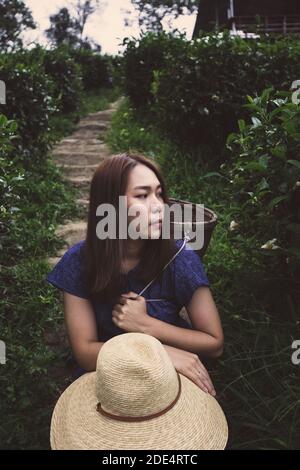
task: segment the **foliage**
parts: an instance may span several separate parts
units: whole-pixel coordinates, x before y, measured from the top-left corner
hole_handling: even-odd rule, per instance
[[[268,294],[271,311],[286,318],[288,314],[291,320],[299,319],[300,311],[299,281],[300,277],[300,110],[299,105],[292,103],[290,93],[276,93],[271,89],[266,89],[261,95],[254,98],[249,96],[246,107],[251,114],[251,122],[247,124],[243,119],[239,121],[240,132],[228,135],[227,145],[233,154],[232,164],[222,165],[222,172],[230,177],[230,187],[228,198],[234,200],[237,206],[234,220],[237,224],[233,233],[237,233],[241,240],[247,237],[255,236],[257,245],[253,249],[253,255],[259,258],[261,264],[265,266],[265,273],[260,285]]]
[[[23,43],[20,36],[23,31],[27,29],[35,29],[36,27],[31,12],[22,0],[1,0],[0,7],[0,50],[14,50],[22,47]]]
[[[82,80],[84,89],[91,91],[99,89],[102,87],[110,87],[112,84],[111,60],[110,56],[106,55],[101,55],[92,51],[85,49],[79,49],[77,50],[71,50],[70,53],[71,57],[75,60],[76,63],[80,65],[82,73]]]
[[[226,139],[229,133],[238,130],[237,125],[238,119],[246,118],[246,111],[243,107],[245,96],[259,94],[266,88],[272,86],[277,89],[288,91],[293,83],[300,75],[300,40],[288,38],[277,40],[246,41],[242,39],[230,37],[227,32],[220,37],[215,34],[203,36],[193,41],[188,41],[183,34],[176,36],[165,33],[158,34],[148,33],[137,39],[125,38],[124,42],[126,46],[122,69],[122,84],[125,94],[129,97],[134,108],[139,109],[158,123],[165,136],[174,140],[178,146],[190,152],[198,146],[207,151],[207,159],[214,168],[227,158]]]
[[[42,55],[39,48],[29,52],[21,50],[15,53],[0,55],[0,69],[1,79],[5,82],[6,86],[7,103],[5,107],[5,113],[8,119],[17,121],[18,127],[18,131],[20,138],[16,146],[16,150],[19,159],[23,161],[26,166],[39,160],[42,155],[46,153],[50,144],[48,131],[49,123],[49,117],[57,111],[57,103],[53,96],[54,84],[50,77],[46,74],[42,61]]]

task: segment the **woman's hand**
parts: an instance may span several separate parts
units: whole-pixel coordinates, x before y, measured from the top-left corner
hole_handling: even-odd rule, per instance
[[[139,332],[143,333],[147,331],[152,318],[148,315],[147,310],[146,301],[144,297],[140,296],[133,292],[120,295],[119,302],[113,306],[112,315],[113,322],[120,328],[127,332]],[[206,369],[196,354],[172,346],[164,345],[165,348],[171,359],[174,366],[177,371],[191,380],[204,391],[214,396],[217,395],[208,373]]]
[[[191,380],[202,390],[215,396],[216,394],[214,387],[207,371],[197,355],[188,351],[185,351],[168,345],[164,345],[165,348],[171,359],[174,366],[177,371]]]
[[[120,298],[118,303],[113,306],[112,315],[112,319],[115,324],[120,328],[127,332],[137,332],[144,333],[148,326],[151,321],[151,317],[147,314],[147,307],[145,298],[133,292],[129,292],[125,294],[122,294]]]

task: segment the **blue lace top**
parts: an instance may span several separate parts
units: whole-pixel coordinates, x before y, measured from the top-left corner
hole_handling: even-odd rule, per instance
[[[209,286],[209,281],[200,257],[193,249],[186,245],[179,251],[185,240],[175,240],[179,252],[164,270],[161,280],[155,280],[141,295],[147,300],[147,311],[149,315],[171,324],[185,328],[192,328],[190,324],[179,315],[180,310],[188,305],[196,289],[201,286]],[[54,286],[61,290],[82,298],[89,299],[83,274],[83,264],[82,251],[85,241],[81,240],[66,251],[60,260],[46,276],[46,280]],[[91,301],[95,314],[99,341],[104,342],[117,335],[125,332],[112,322],[112,310],[113,304],[103,303],[97,303]],[[121,293],[132,291],[139,294],[145,286],[137,277],[136,273],[138,265],[125,274],[121,275],[125,277],[125,288]]]

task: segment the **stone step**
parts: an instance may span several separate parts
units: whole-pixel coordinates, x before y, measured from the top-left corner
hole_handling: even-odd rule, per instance
[[[73,135],[72,136],[72,137],[65,138],[61,140],[59,145],[58,148],[62,145],[66,145],[67,143],[67,147],[71,146],[71,147],[75,146],[90,145],[97,145],[102,144],[105,142],[95,137],[89,137],[85,136],[84,140]]]
[[[79,221],[68,222],[67,224],[61,225],[57,228],[56,232],[57,236],[65,240],[66,244],[68,248],[72,246],[78,242],[86,237],[87,222],[84,220],[77,220]]]
[[[64,174],[63,179],[66,180],[78,188],[79,188],[90,191],[89,190],[91,181],[91,179],[85,176],[71,176],[65,175]]]
[[[115,111],[114,107],[103,111],[99,111],[95,113],[92,113],[87,116],[82,118],[79,123],[95,122],[99,123],[99,121],[106,122],[110,121],[112,115]]]
[[[76,166],[81,165],[88,165],[99,164],[105,159],[109,156],[109,153],[101,150],[101,152],[96,154],[94,153],[90,154],[80,153],[58,153],[55,155],[53,157],[54,162],[59,165],[62,164],[72,165]]]
[[[54,267],[69,248],[81,240],[85,238],[86,234],[87,222],[82,220],[74,222],[70,221],[66,221],[67,223],[63,225],[58,226],[56,233],[58,237],[62,238],[65,242],[64,247],[59,250],[56,254],[56,256],[48,258],[48,261],[51,267]]]
[[[114,110],[118,109],[118,107],[122,104],[125,99],[125,97],[124,96],[120,96],[120,97],[116,99],[116,101],[110,103],[109,105],[109,109],[114,109]]]
[[[93,176],[96,169],[97,167],[98,169],[98,164],[86,165],[70,165],[62,163],[58,165],[62,172],[66,175],[71,177],[84,176],[88,178],[92,179]]]
[[[104,146],[104,144],[87,144],[83,141],[79,141],[79,143],[75,144],[61,145],[55,149],[54,150],[54,154],[55,156],[58,152],[67,154],[72,153],[86,153],[88,154],[99,153]]]
[[[78,188],[78,198],[83,199],[89,199],[90,193],[90,184],[85,186],[79,187]]]
[[[91,131],[106,131],[108,128],[108,122],[100,122],[96,120],[90,120],[92,119],[85,121],[81,120],[76,126],[76,129],[84,131],[88,130]]]
[[[104,140],[106,133],[108,129],[99,130],[80,129],[76,131],[72,134],[72,138],[74,138],[82,140],[97,139],[99,144],[100,143],[105,143],[105,140]]]
[[[83,206],[81,207],[87,211],[89,206],[89,199],[87,198],[78,198],[80,199],[76,199],[76,204],[79,206]]]

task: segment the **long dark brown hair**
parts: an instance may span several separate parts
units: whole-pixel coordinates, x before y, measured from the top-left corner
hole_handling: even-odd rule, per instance
[[[87,287],[91,298],[107,301],[115,301],[120,294],[124,279],[121,275],[121,262],[126,255],[126,239],[97,238],[96,227],[100,217],[96,215],[96,210],[99,205],[105,203],[111,204],[115,207],[117,215],[117,235],[119,228],[119,196],[125,195],[130,172],[136,165],[143,164],[153,171],[161,184],[162,197],[165,204],[170,204],[164,179],[159,164],[137,152],[127,152],[114,155],[101,162],[94,174],[91,182],[87,230],[84,253]],[[145,243],[137,272],[139,279],[146,284],[157,275],[160,280],[160,273],[165,265],[175,253],[177,249],[174,239],[163,239],[161,234],[157,239],[145,239]]]

